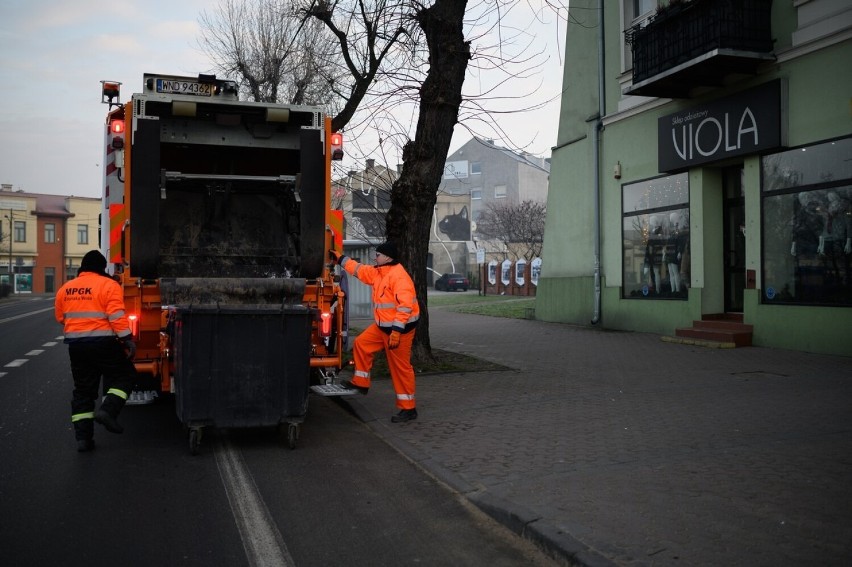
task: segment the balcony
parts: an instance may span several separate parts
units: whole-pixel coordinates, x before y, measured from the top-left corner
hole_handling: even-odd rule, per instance
[[[625,31],[626,41],[631,45],[633,60],[633,84],[624,90],[624,94],[657,97],[688,98],[693,88],[723,86],[732,75],[755,73],[759,65],[774,59],[771,31],[771,0],[694,0],[690,1],[673,1],[644,22]]]

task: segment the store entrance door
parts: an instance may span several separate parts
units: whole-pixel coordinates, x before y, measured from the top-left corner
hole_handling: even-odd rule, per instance
[[[742,165],[727,168],[722,171],[724,200],[723,209],[724,244],[725,312],[742,313],[744,303],[745,275],[745,212],[743,178],[744,172]]]

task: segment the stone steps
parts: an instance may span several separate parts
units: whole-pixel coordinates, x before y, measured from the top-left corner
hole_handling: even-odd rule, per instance
[[[695,320],[692,327],[676,328],[675,337],[711,343],[715,345],[720,343],[724,346],[743,347],[752,345],[753,326],[743,323],[741,314],[709,314],[702,316],[702,320]]]

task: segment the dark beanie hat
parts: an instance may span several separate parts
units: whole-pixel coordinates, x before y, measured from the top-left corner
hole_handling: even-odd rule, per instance
[[[104,275],[107,264],[106,260],[102,254],[97,250],[91,250],[85,254],[82,260],[79,272],[92,272]]]
[[[399,259],[398,258],[398,252],[395,243],[391,241],[387,241],[376,247],[376,252],[383,254],[395,260]]]

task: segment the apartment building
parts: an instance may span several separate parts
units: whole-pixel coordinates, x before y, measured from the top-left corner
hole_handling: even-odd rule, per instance
[[[0,283],[11,286],[11,293],[54,293],[65,281],[76,277],[82,258],[89,250],[98,248],[100,199],[13,191],[11,185],[3,185],[0,195]]]
[[[699,331],[718,318],[741,325],[751,344],[823,353],[852,355],[852,103],[852,4],[835,0],[743,1],[572,0],[568,22],[563,94],[557,144],[553,151],[544,252],[547,256],[539,283],[536,318],[680,336]]]

